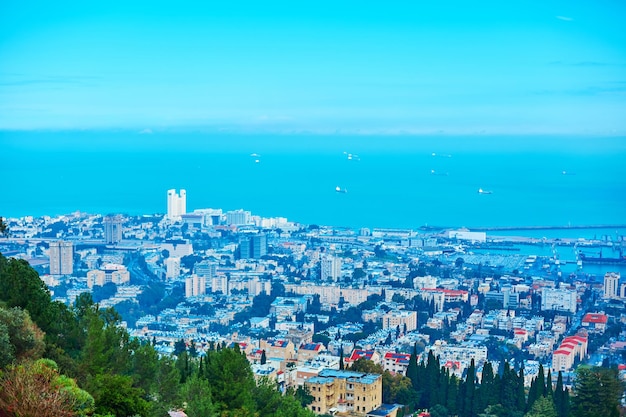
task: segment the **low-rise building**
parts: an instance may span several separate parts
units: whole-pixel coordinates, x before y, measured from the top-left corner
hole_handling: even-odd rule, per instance
[[[368,374],[342,370],[326,369],[319,372],[318,376],[309,378],[305,384],[313,398],[313,402],[307,407],[318,414],[349,413],[359,416],[363,416],[382,405],[382,376],[378,374]]]

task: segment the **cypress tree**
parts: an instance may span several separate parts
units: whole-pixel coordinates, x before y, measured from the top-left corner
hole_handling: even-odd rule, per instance
[[[340,353],[339,368],[340,370],[344,370],[345,369],[344,360],[344,356],[343,347],[340,348]]]
[[[266,354],[265,350],[262,350],[260,361],[261,366],[262,365],[266,364],[267,361]]]
[[[423,397],[422,397],[425,404],[424,408],[429,408],[433,406],[438,403],[437,392],[437,383],[439,379],[439,370],[438,361],[435,357],[431,350],[429,352],[428,357],[428,361],[426,365],[425,381],[424,388]]]
[[[417,391],[419,387],[418,380],[418,375],[417,352],[417,348],[415,343],[414,345],[413,351],[410,357],[409,362],[406,373],[406,376],[411,380],[413,388]]]
[[[537,378],[538,382],[538,389],[537,387],[538,393],[538,397],[545,397],[547,392],[546,387],[546,382],[544,369],[542,364],[540,362],[539,369]]]
[[[540,397],[539,393],[538,382],[538,378],[536,377],[534,378],[533,378],[529,389],[528,398],[525,411],[528,412],[532,407],[532,406],[536,400]]]
[[[562,373],[560,370],[558,374],[556,386],[553,394],[555,406],[557,413],[557,417],[566,417],[566,414],[564,414],[564,408],[565,390],[564,392]]]
[[[524,412],[526,403],[525,386],[525,378],[523,362],[520,368],[519,374],[517,382],[516,408],[519,412],[520,411]]]
[[[448,389],[447,395],[447,400],[446,407],[451,415],[456,415],[458,411],[458,405],[457,407],[458,402],[459,390],[459,381],[455,375],[448,375],[448,379],[449,378],[447,387]]]
[[[472,417],[475,398],[475,390],[476,382],[475,363],[472,357],[470,365],[467,371],[464,390],[463,395],[463,408],[460,412],[461,417]]]
[[[490,405],[494,405],[498,403],[498,398],[497,393],[495,390],[495,377],[492,366],[490,362],[486,362],[483,366],[481,382],[477,392],[474,409],[475,414],[481,413]]]
[[[501,395],[501,403],[504,408],[511,410],[515,410],[517,406],[518,384],[518,375],[514,370],[510,368],[508,362],[505,362],[502,381],[501,388],[502,388]]]
[[[551,371],[549,368],[546,380],[546,396],[550,398],[553,398],[553,393],[552,378]]]

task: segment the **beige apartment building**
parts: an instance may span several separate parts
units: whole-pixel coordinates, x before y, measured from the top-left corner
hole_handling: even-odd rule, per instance
[[[368,374],[342,370],[324,369],[316,376],[309,378],[305,383],[314,399],[308,407],[317,414],[351,413],[353,415],[360,415],[364,416],[369,412],[381,406],[382,402],[382,376],[378,374]]]
[[[399,326],[400,329],[403,333],[405,324],[407,332],[409,332],[417,329],[417,312],[413,311],[395,310],[391,310],[383,316],[383,329],[395,329]]]

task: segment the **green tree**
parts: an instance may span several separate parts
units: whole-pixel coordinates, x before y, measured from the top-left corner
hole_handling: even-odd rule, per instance
[[[239,410],[244,414],[253,412],[255,408],[253,396],[255,384],[254,378],[248,362],[245,356],[241,354],[237,344],[234,348],[226,348],[216,351],[208,352],[207,359],[207,378],[211,383],[213,402],[216,406],[219,412],[227,410]]]
[[[406,375],[411,381],[413,388],[417,390],[419,386],[418,375],[417,352],[417,344],[414,344],[412,352],[409,359],[409,363],[407,367]]]
[[[50,326],[51,318],[49,315],[49,309],[51,302],[50,294],[44,282],[40,279],[38,274],[25,260],[12,258],[8,260],[0,253],[0,301],[5,301],[7,307],[19,307],[28,311],[31,318],[45,333]]]
[[[89,380],[87,387],[89,391],[93,394],[95,400],[96,410],[97,414],[112,414],[118,417],[130,417],[138,415],[144,415],[148,409],[148,403],[143,397],[145,393],[140,389],[133,386],[132,377],[105,373],[99,374]]]
[[[286,394],[293,395],[295,399],[299,402],[302,407],[306,407],[314,401],[314,396],[310,392],[309,388],[305,385],[301,385],[294,389],[293,387],[289,387]]]
[[[217,416],[217,411],[212,401],[209,381],[200,377],[196,374],[194,374],[181,386],[179,395],[183,405],[184,410],[188,417],[212,417]]]
[[[574,395],[572,399],[572,417],[617,417],[620,415],[619,410],[619,400],[624,388],[618,377],[617,369],[610,368],[579,366],[576,371],[576,377],[574,385]]]
[[[34,359],[41,357],[45,347],[44,340],[44,336],[40,329],[33,323],[27,311],[17,307],[7,309],[0,307],[0,370],[15,360]]]
[[[383,374],[383,370],[382,366],[376,363],[371,360],[363,358],[359,358],[353,363],[350,369],[355,372],[369,373],[374,374]]]
[[[553,402],[550,397],[540,396],[534,403],[529,412],[528,411],[523,417],[557,417],[557,413]]]
[[[443,406],[439,404],[435,405],[429,409],[430,415],[432,417],[448,417],[449,413],[449,412],[446,407]]]
[[[7,411],[7,416],[44,417],[84,416],[92,413],[94,409],[94,400],[89,393],[80,389],[72,379],[59,374],[57,366],[53,361],[41,359],[34,362],[29,361],[22,364],[9,367],[5,372],[0,375],[0,412]]]
[[[567,391],[564,389],[562,373],[560,370],[557,377],[557,381],[553,395],[554,401],[555,406],[558,417],[567,417],[569,410],[569,397]]]
[[[8,226],[4,220],[3,217],[0,217],[0,235],[4,235],[4,236],[8,235]]]

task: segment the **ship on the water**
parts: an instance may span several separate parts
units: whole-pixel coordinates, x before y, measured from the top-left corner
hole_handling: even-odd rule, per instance
[[[335,189],[336,192],[339,193],[347,193],[347,189],[346,188],[342,188],[339,186],[338,185]]]
[[[484,190],[481,188],[479,188],[478,191],[479,194],[492,194],[492,191]]]
[[[598,256],[591,256],[580,251],[578,255],[579,260],[584,264],[596,264],[619,265],[626,265],[626,256],[624,256],[620,248],[618,257],[603,257],[602,252],[599,252]]]

